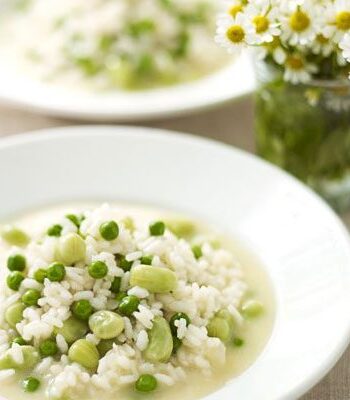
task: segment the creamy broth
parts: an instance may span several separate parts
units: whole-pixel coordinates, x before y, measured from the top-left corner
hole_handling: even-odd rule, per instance
[[[177,399],[186,400],[192,400],[201,398],[219,389],[233,379],[241,374],[255,362],[267,343],[273,328],[275,312],[275,306],[273,290],[268,275],[256,256],[237,240],[218,233],[213,229],[202,223],[196,221],[196,226],[201,233],[212,236],[225,248],[232,251],[236,256],[242,266],[245,280],[249,288],[249,294],[264,304],[264,314],[258,318],[246,321],[243,328],[236,328],[234,335],[244,340],[243,346],[238,347],[231,344],[227,344],[226,363],[222,367],[218,367],[209,377],[195,371],[188,371],[186,380],[169,387],[162,385],[152,394],[139,394],[128,388],[117,393],[118,400],[131,399],[140,400],[145,398],[173,400]],[[50,226],[57,217],[78,210],[82,210],[96,206],[93,202],[55,207],[29,213],[9,221],[24,229],[34,237],[42,230],[42,226]],[[146,221],[151,221],[155,218],[170,219],[176,218],[189,219],[188,217],[170,212],[161,211],[150,208],[117,204],[117,207],[127,214]],[[44,400],[43,391],[27,394],[23,392],[17,376],[0,383],[0,394],[9,400],[27,399],[36,400]],[[116,394],[111,395],[101,391],[100,400],[115,400]],[[1,265],[5,265],[5,261],[0,241],[0,259]],[[79,400],[94,400],[96,396],[91,397],[82,395]],[[62,400],[69,400],[65,396]]]

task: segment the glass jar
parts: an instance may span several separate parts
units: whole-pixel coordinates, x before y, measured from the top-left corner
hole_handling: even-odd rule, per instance
[[[257,151],[260,156],[288,171],[307,184],[320,194],[339,212],[343,212],[350,208],[350,82],[346,79],[335,81],[315,80],[307,84],[294,85],[283,80],[282,72],[271,66],[260,62],[257,66],[257,74],[259,86],[256,94],[255,125]]]

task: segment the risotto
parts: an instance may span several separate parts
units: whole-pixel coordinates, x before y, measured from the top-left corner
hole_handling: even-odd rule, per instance
[[[0,304],[0,394],[11,400],[26,398],[28,392],[31,399],[114,399],[140,398],[151,391],[154,398],[181,399],[186,400],[199,398],[217,389],[253,363],[265,345],[271,333],[274,316],[274,305],[271,287],[265,273],[253,256],[203,224],[171,213],[138,207],[104,205],[98,206],[61,207],[33,213],[1,227],[0,260],[2,286]]]
[[[26,6],[7,12],[1,22],[0,35],[2,51],[7,51],[6,58],[19,61],[38,77],[47,81],[62,83],[73,87],[79,84],[87,85],[91,88],[108,89],[118,88],[127,89],[141,89],[174,84],[195,79],[213,72],[224,65],[228,59],[226,54],[216,46],[213,39],[215,30],[216,0],[88,0],[30,0],[25,2]]]

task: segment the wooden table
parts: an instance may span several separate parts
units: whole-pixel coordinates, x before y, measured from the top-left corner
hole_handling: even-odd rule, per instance
[[[208,112],[194,114],[190,116],[169,119],[136,124],[153,127],[164,128],[178,131],[191,133],[199,136],[203,136],[224,142],[230,144],[248,151],[254,151],[253,128],[253,110],[251,98],[246,100],[233,104]],[[301,400],[350,400],[350,349],[349,349],[329,374],[314,388],[307,394]],[[73,121],[61,120],[37,115],[4,107],[0,107],[0,137],[4,136],[43,128],[72,125],[75,123]],[[350,223],[350,216],[346,222]]]

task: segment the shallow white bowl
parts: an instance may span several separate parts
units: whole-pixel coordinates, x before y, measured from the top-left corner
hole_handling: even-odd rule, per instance
[[[296,399],[316,383],[333,366],[348,344],[350,331],[350,247],[348,233],[333,212],[314,194],[288,175],[250,155],[221,144],[188,136],[141,128],[75,127],[14,137],[0,140],[0,219],[23,210],[69,200],[119,200],[160,206],[196,215],[242,238],[264,262],[275,288],[277,301],[277,317],[273,335],[263,353],[251,368],[219,391],[207,397],[207,400],[275,400]]]
[[[198,110],[207,109],[239,98],[252,92],[255,86],[254,74],[250,58],[245,54],[218,72],[193,82],[152,90],[128,92],[124,91],[98,92],[90,92],[86,90],[73,89],[38,81],[10,66],[6,62],[0,52],[0,99],[2,103],[50,115],[90,121],[133,121],[166,117],[183,114]]]

